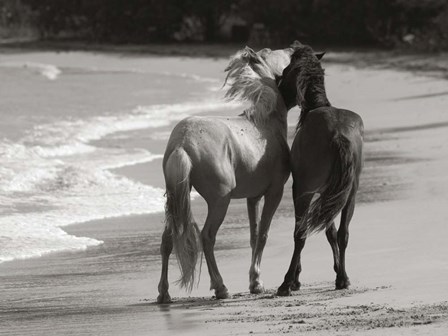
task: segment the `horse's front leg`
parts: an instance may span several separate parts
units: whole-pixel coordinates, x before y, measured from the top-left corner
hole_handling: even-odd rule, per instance
[[[254,254],[258,233],[259,211],[258,212],[260,198],[262,197],[258,197],[254,198],[248,198],[247,201],[247,206],[250,228],[250,244],[252,251],[252,257]]]
[[[256,294],[264,292],[263,282],[260,279],[260,265],[264,248],[266,243],[272,218],[280,202],[283,195],[283,184],[280,188],[268,192],[264,197],[264,204],[258,230],[258,234],[256,240],[255,248],[253,251],[251,267],[249,272],[250,278],[250,284],[249,288],[251,293]]]

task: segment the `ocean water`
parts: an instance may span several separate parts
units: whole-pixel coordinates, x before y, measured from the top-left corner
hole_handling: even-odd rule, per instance
[[[69,250],[81,250],[103,242],[87,237],[78,237],[65,232],[63,226],[104,218],[164,211],[164,190],[115,173],[113,169],[161,159],[163,152],[152,153],[142,146],[120,146],[120,140],[135,135],[136,130],[147,130],[150,139],[156,140],[167,136],[166,127],[189,115],[230,108],[222,99],[220,74],[212,72],[211,76],[204,76],[204,70],[189,69],[185,72],[167,70],[153,59],[140,60],[75,53],[49,54],[30,53],[15,55],[0,55],[0,196],[0,262],[40,256],[49,252]],[[121,135],[103,147],[100,141],[117,134]]]

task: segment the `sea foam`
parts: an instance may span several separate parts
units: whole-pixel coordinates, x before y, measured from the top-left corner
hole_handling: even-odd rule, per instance
[[[61,69],[51,64],[47,64],[32,62],[1,62],[0,66],[5,67],[11,67],[15,68],[19,67],[21,68],[28,69],[33,72],[37,73],[49,80],[56,80],[62,73]]]
[[[139,106],[130,112],[117,115],[106,115],[76,120],[67,120],[38,125],[24,137],[15,143],[6,140],[0,141],[0,156],[3,162],[0,171],[0,262],[17,259],[33,257],[56,251],[84,249],[102,243],[96,239],[68,235],[61,227],[71,224],[118,216],[159,212],[164,210],[164,190],[147,185],[113,173],[110,169],[156,160],[162,157],[161,153],[151,153],[143,148],[98,147],[91,143],[114,133],[162,127],[194,113],[236,107],[219,101],[211,101],[193,102],[183,104]]]

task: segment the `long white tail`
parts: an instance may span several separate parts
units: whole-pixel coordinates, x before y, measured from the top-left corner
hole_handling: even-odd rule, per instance
[[[165,218],[166,224],[172,235],[174,250],[177,258],[181,273],[181,277],[177,282],[188,291],[191,291],[195,282],[196,271],[195,270],[201,248],[200,233],[191,212],[190,197],[190,183],[189,178],[192,166],[191,160],[183,148],[178,148],[169,155],[164,168],[164,172],[166,185],[166,193]]]

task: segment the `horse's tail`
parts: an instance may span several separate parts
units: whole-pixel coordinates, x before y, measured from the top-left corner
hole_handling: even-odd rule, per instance
[[[181,277],[178,281],[181,287],[184,287],[187,291],[191,291],[195,282],[196,271],[195,270],[201,248],[200,233],[191,211],[190,198],[190,175],[192,164],[189,155],[181,148],[177,148],[169,156],[164,167],[164,171],[166,184],[166,192],[165,219],[166,225],[172,235],[174,250],[177,258],[181,273]]]
[[[321,231],[328,228],[336,216],[343,208],[347,202],[356,178],[354,153],[350,140],[342,134],[336,134],[332,140],[332,147],[333,151],[336,155],[331,173],[325,185],[318,191],[320,195],[317,199],[311,202],[307,211],[298,224],[296,229],[303,233],[304,238],[313,233]]]

